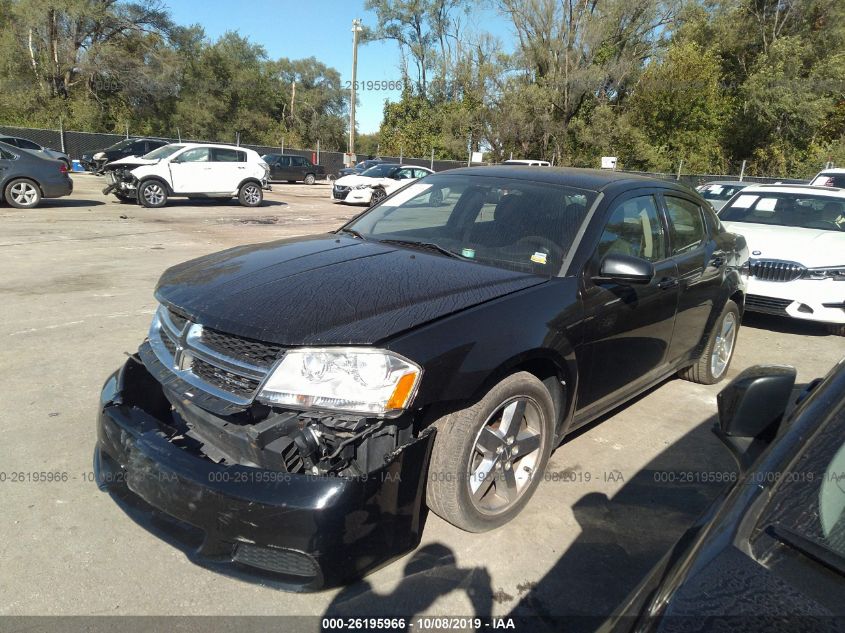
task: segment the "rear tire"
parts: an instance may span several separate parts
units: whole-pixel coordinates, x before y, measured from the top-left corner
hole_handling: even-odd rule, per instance
[[[835,336],[841,336],[845,337],[845,324],[828,324],[828,332]]]
[[[143,182],[138,188],[138,199],[141,205],[147,208],[161,208],[166,205],[168,197],[167,191],[164,185],[158,181],[152,180]]]
[[[248,182],[241,186],[238,195],[239,202],[242,206],[249,207],[258,207],[263,201],[263,191],[260,185],[253,182]]]
[[[544,384],[529,372],[518,372],[507,377],[497,384],[472,406],[443,416],[434,423],[437,432],[430,461],[427,490],[427,505],[434,512],[457,527],[472,532],[484,532],[505,524],[517,515],[527,503],[539,484],[551,452],[554,432],[554,403]]]
[[[720,382],[727,374],[734,353],[740,322],[740,314],[739,309],[733,301],[729,300],[726,304],[719,318],[714,325],[702,355],[695,364],[680,371],[679,376],[683,379],[694,383],[710,385]]]
[[[4,199],[13,207],[20,209],[31,209],[37,207],[41,200],[41,192],[39,186],[34,182],[27,179],[20,178],[10,181],[4,190]]]
[[[370,204],[371,207],[376,205],[383,201],[387,196],[386,192],[382,188],[377,188],[373,190],[371,197]]]
[[[314,185],[316,181],[315,175],[313,174],[307,174],[304,179],[304,183],[307,185]]]

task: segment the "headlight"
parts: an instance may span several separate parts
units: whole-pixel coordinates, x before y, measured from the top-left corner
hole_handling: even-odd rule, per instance
[[[268,404],[291,406],[297,408],[317,408],[382,416],[395,416],[409,406],[416,392],[422,371],[419,366],[389,351],[363,348],[303,348],[289,351],[261,389],[257,399]]]
[[[99,152],[95,154],[94,153],[93,158],[95,160],[100,160],[105,158],[105,154],[103,152]]]
[[[355,186],[352,188],[358,190],[371,188],[371,185],[367,184],[360,184]]]
[[[830,279],[845,281],[845,266],[831,266],[833,267],[813,268],[807,270],[804,276],[805,279],[819,280]]]

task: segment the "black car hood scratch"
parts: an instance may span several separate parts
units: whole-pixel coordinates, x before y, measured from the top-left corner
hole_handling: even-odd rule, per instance
[[[241,336],[283,345],[354,345],[373,344],[430,321],[547,281],[546,277],[510,271],[422,251],[332,234],[325,234],[239,247],[203,257],[167,269],[156,286],[157,299],[206,327]]]

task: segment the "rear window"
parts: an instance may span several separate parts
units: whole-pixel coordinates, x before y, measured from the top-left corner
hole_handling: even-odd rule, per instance
[[[707,200],[713,200],[724,201],[728,200],[748,185],[738,185],[720,184],[711,184],[703,186],[699,189],[699,193]]]
[[[811,184],[817,186],[825,186],[841,188],[845,188],[845,173],[840,173],[836,172],[832,173],[828,173],[822,172],[813,180]]]

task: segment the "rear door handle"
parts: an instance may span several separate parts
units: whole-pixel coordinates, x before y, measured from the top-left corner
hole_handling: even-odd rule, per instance
[[[673,288],[679,286],[679,280],[676,278],[665,278],[658,283],[658,288],[664,290]]]

